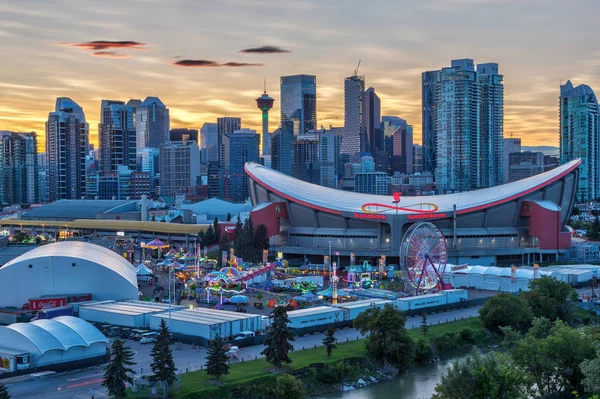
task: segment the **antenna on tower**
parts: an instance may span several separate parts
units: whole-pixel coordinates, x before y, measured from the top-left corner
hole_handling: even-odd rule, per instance
[[[268,93],[266,91],[266,77],[264,77],[264,94]]]
[[[357,76],[358,75],[358,71],[361,63],[361,59],[360,61],[359,59],[358,64],[354,71],[354,76]]]

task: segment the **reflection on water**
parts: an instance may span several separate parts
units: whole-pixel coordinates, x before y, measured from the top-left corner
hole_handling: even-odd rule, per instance
[[[467,356],[463,356],[424,366],[419,366],[414,368],[405,374],[393,380],[379,383],[368,386],[368,387],[345,393],[338,393],[320,397],[320,399],[332,399],[336,398],[351,399],[430,399],[434,393],[435,385],[440,382],[447,369],[454,361],[463,359]]]

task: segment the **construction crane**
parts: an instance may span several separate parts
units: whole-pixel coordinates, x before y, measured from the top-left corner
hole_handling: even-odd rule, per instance
[[[354,75],[352,76],[358,76],[358,71],[361,63],[361,59],[360,61],[359,59],[358,64],[354,71]]]

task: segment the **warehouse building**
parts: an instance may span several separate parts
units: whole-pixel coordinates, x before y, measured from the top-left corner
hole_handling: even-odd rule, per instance
[[[164,303],[133,301],[118,302],[114,301],[103,301],[105,302],[93,303],[86,305],[80,305],[79,312],[79,317],[87,321],[128,327],[141,328],[149,328],[151,316],[158,313],[164,312],[169,310],[169,305]],[[183,309],[186,307],[173,305],[171,308],[172,312]]]

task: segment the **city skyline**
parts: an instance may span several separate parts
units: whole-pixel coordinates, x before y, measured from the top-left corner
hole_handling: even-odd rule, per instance
[[[594,39],[599,35],[594,19],[600,9],[600,5],[587,0],[564,9],[559,2],[530,1],[525,7],[511,0],[475,0],[425,1],[418,4],[377,4],[365,11],[359,2],[322,4],[315,2],[280,4],[274,2],[230,0],[204,9],[202,4],[147,2],[148,8],[108,1],[83,8],[75,1],[34,2],[35,8],[25,4],[1,4],[0,11],[5,18],[0,25],[0,52],[10,54],[0,67],[0,129],[37,132],[39,148],[44,148],[44,125],[57,97],[70,97],[84,108],[90,128],[90,143],[98,144],[99,105],[102,99],[159,97],[171,111],[171,127],[200,128],[204,122],[215,122],[218,116],[242,117],[244,127],[261,131],[261,114],[253,100],[262,92],[264,78],[275,101],[268,127],[271,132],[280,124],[278,83],[281,76],[307,74],[317,75],[317,126],[343,126],[343,83],[361,59],[367,87],[374,87],[381,99],[382,115],[398,115],[414,126],[415,142],[421,143],[421,73],[445,64],[447,60],[467,57],[500,63],[505,80],[505,135],[521,137],[524,145],[558,145],[557,109],[560,85],[569,79],[576,85],[582,83],[599,88],[600,44]],[[390,30],[390,26],[403,26],[398,30]],[[245,18],[231,18],[237,14]]]

